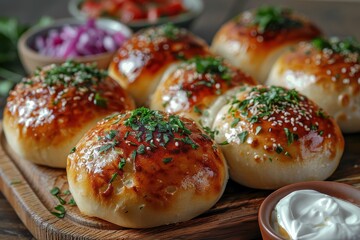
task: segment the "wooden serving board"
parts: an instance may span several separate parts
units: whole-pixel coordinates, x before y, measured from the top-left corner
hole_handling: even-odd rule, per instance
[[[48,192],[57,185],[64,192],[68,187],[65,170],[54,169],[36,165],[18,158],[9,147],[4,136],[1,121],[0,124],[0,189],[6,197],[20,218],[33,235],[39,239],[261,239],[257,221],[258,208],[264,199],[271,191],[265,191],[247,188],[230,181],[222,198],[212,209],[194,219],[186,222],[148,229],[132,229],[122,228],[96,218],[90,218],[81,214],[76,206],[65,205],[67,213],[63,219],[59,219],[50,213],[58,203],[58,200]],[[329,180],[350,184],[360,189],[360,134],[345,135],[346,147],[345,152],[339,167]],[[64,198],[69,201],[71,195]]]

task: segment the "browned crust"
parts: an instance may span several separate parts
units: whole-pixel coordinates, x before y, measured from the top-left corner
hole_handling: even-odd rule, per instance
[[[179,192],[194,190],[194,197],[201,196],[205,198],[218,195],[223,190],[225,168],[222,154],[214,145],[213,141],[203,134],[193,121],[181,118],[187,128],[192,132],[189,136],[200,148],[194,149],[189,145],[175,139],[183,137],[176,133],[165,147],[161,146],[154,140],[155,148],[145,141],[136,137],[138,132],[124,125],[124,121],[129,117],[129,113],[125,115],[118,115],[109,120],[105,120],[92,129],[80,142],[76,148],[76,152],[69,156],[68,161],[67,172],[78,172],[71,175],[74,179],[69,180],[76,182],[77,174],[85,174],[89,180],[91,195],[100,202],[111,202],[115,197],[115,188],[120,188],[125,180],[123,175],[130,174],[135,185],[126,189],[136,195],[137,199],[145,202],[155,209],[165,209],[171,206],[171,200],[178,197]],[[114,149],[101,153],[96,161],[92,161],[91,153],[99,152],[99,146],[106,144],[105,135],[111,130],[115,130],[119,132],[114,139],[119,142]],[[147,149],[144,154],[137,154],[135,159],[132,154],[143,143]],[[119,169],[119,163],[123,157],[127,162],[123,169]],[[197,174],[205,170],[209,173],[196,179]],[[119,174],[111,184],[110,181],[114,173]],[[164,163],[165,158],[173,158],[169,163]],[[169,187],[177,189],[176,193],[169,191]],[[120,153],[115,157],[111,157],[114,151]],[[202,184],[201,181],[209,181],[207,185]],[[153,136],[157,135],[159,131],[154,131]],[[125,140],[126,131],[129,133]]]

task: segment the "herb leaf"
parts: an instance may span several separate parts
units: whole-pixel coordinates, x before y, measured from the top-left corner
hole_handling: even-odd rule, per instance
[[[126,159],[125,158],[121,158],[121,160],[120,160],[118,168],[121,170],[123,170],[123,169],[126,164]]]
[[[50,213],[57,217],[60,218],[64,218],[66,212],[65,208],[61,205],[57,205],[55,208],[56,211],[57,209],[57,212],[53,211]]]
[[[255,13],[255,18],[254,16],[253,24],[257,25],[259,29],[257,29],[259,33],[263,33],[266,31],[271,30],[275,31],[279,29],[282,29],[297,28],[302,26],[302,23],[299,21],[291,18],[291,12],[289,9],[285,9],[278,7],[263,6],[263,7],[258,8]]]
[[[165,163],[166,164],[171,162],[172,160],[172,158],[168,157],[170,158],[165,158],[163,159],[163,163]]]
[[[240,140],[240,143],[244,143],[245,142],[248,135],[248,131],[245,131],[240,133],[239,132],[238,136]]]

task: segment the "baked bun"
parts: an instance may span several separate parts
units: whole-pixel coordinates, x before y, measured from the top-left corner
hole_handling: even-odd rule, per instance
[[[109,72],[110,76],[117,80],[123,88],[127,90],[134,98],[138,106],[147,105],[148,98],[154,91],[164,72],[171,64],[179,61],[184,58],[186,59],[195,56],[205,55],[209,52],[207,44],[202,40],[184,29],[178,28],[171,24],[167,24],[161,26],[145,29],[136,33],[126,42],[122,45],[113,59],[109,67]]]
[[[80,210],[84,214],[100,218],[124,227],[135,228],[144,228],[185,221],[190,219],[204,212],[213,206],[222,195],[228,178],[227,165],[221,152],[216,146],[214,141],[202,132],[195,122],[191,120],[181,117],[143,108],[139,108],[131,112],[111,116],[87,132],[77,145],[73,153],[68,156],[67,174],[70,190]]]
[[[209,56],[204,57],[195,57],[176,65],[168,70],[163,77],[150,101],[150,108],[164,111],[169,113],[176,114],[191,118],[197,122],[207,126],[207,121],[200,121],[204,114],[204,118],[213,117],[209,115],[208,109],[217,98],[233,88],[247,84],[256,86],[256,82],[250,77],[246,75],[239,70],[227,64],[219,57]]]
[[[262,7],[251,11],[247,11],[243,13],[224,24],[214,37],[211,48],[213,52],[229,60],[235,66],[249,74],[261,83],[264,83],[273,64],[279,55],[290,46],[300,41],[309,40],[320,35],[320,30],[308,20],[301,16],[295,14],[289,10],[275,7]]]
[[[21,158],[43,165],[65,169],[67,156],[72,148],[87,130],[94,125],[97,121],[114,112],[132,109],[134,108],[134,102],[114,80],[107,77],[106,72],[99,70],[92,65],[79,64],[70,61],[58,66],[52,65],[45,67],[33,76],[24,80],[16,86],[14,90],[10,92],[4,112],[3,125],[5,135],[10,146]]]
[[[310,100],[295,91],[273,86],[269,87],[258,86],[256,87],[246,87],[240,90],[218,113],[213,124],[213,128],[216,133],[214,138],[221,146],[229,166],[230,176],[233,180],[248,187],[264,189],[275,189],[296,182],[315,180],[323,180],[329,177],[335,170],[338,165],[344,149],[344,140],[341,132],[336,122]]]
[[[266,84],[283,86],[289,88],[294,88],[311,99],[331,115],[333,116],[340,126],[343,132],[360,132],[360,126],[360,47],[359,43],[352,40],[340,41],[334,38],[329,41],[322,39],[316,39],[311,42],[303,42],[299,44],[294,49],[283,54],[274,65],[268,80]]]

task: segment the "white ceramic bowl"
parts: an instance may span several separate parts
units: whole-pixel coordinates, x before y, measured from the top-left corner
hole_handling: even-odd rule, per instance
[[[53,29],[59,29],[66,25],[76,25],[85,24],[85,20],[73,19],[61,19],[55,21],[51,24],[44,27],[34,27],[30,29],[23,34],[19,40],[18,44],[18,48],[20,59],[26,71],[30,74],[34,72],[38,67],[42,67],[53,63],[58,64],[62,63],[66,61],[66,59],[52,57],[40,54],[35,49],[35,41],[38,36],[43,36],[49,31]],[[91,63],[96,62],[99,68],[107,69],[108,66],[115,52],[108,52],[86,56],[72,58],[74,61],[86,63]],[[95,24],[99,28],[106,30],[110,32],[118,31],[128,38],[132,35],[132,31],[125,25],[117,21],[109,19],[98,19]]]
[[[142,28],[150,27],[151,26],[164,24],[170,22],[174,24],[179,27],[189,27],[192,22],[203,12],[204,5],[202,0],[183,0],[183,4],[188,11],[184,13],[175,16],[169,17],[161,17],[155,22],[150,22],[146,20],[140,20],[132,21],[125,24],[134,30],[138,30]],[[68,6],[69,11],[75,18],[83,20],[87,18],[87,15],[80,10],[80,6],[83,0],[70,0]],[[115,18],[110,18],[115,20]]]

